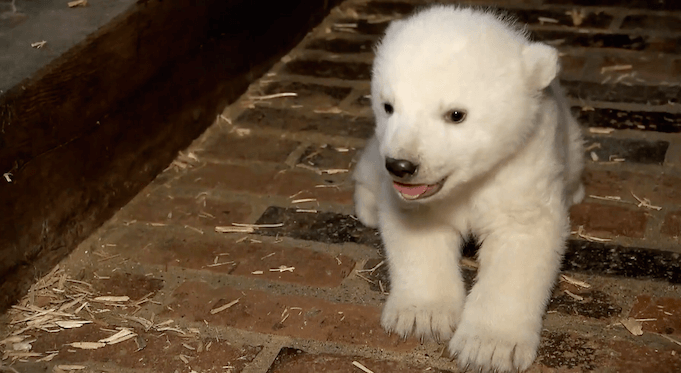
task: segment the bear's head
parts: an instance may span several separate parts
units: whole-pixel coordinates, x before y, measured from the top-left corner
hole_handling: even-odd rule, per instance
[[[549,86],[558,73],[557,51],[548,45],[530,42],[525,32],[497,14],[449,6],[440,6],[427,9],[405,20],[394,21],[377,47],[371,82],[372,107],[376,120],[376,134],[387,171],[394,180],[393,187],[403,199],[414,201],[432,201],[452,190],[486,175],[518,151],[535,128],[538,109],[543,90]]]

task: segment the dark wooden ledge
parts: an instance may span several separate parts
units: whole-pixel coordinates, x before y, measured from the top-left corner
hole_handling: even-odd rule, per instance
[[[88,36],[0,95],[0,173],[11,173],[11,182],[0,178],[0,312],[17,300],[32,282],[68,253],[146,185],[185,147],[205,129],[222,109],[245,91],[249,83],[261,75],[300,40],[339,1],[291,0],[268,2],[244,0],[139,0]],[[35,21],[29,17],[15,27],[52,27],[48,24],[27,24]],[[0,33],[0,45],[12,34]],[[90,11],[99,3],[92,1]]]

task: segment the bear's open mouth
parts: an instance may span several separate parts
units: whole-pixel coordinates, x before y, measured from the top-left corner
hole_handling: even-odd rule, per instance
[[[393,181],[393,186],[398,193],[406,200],[413,200],[426,198],[431,196],[437,193],[442,187],[445,180],[444,179],[439,182],[435,184],[405,184]]]

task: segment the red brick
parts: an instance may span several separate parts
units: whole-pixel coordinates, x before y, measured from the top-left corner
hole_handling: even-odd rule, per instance
[[[253,360],[262,347],[249,346],[238,348],[225,341],[217,341],[213,338],[203,339],[195,335],[183,337],[175,333],[145,332],[141,327],[134,330],[145,341],[146,347],[139,351],[134,338],[120,343],[93,350],[79,350],[71,352],[75,349],[67,345],[73,342],[93,342],[110,336],[116,332],[102,330],[103,325],[89,324],[80,328],[63,330],[57,333],[37,332],[32,352],[60,351],[58,355],[51,361],[56,364],[80,364],[85,365],[106,363],[128,369],[147,369],[153,372],[172,372],[176,371],[187,372],[192,369],[203,372],[224,372],[223,366],[230,365],[234,367],[233,372],[240,372],[247,363]],[[178,356],[183,355],[190,361],[186,365]],[[194,346],[195,350],[187,349],[183,344]],[[205,349],[210,341],[211,345],[208,350]],[[112,325],[105,326],[112,329]],[[201,353],[197,350],[201,346]]]
[[[631,194],[631,191],[640,198],[648,198],[653,205],[660,205],[669,204],[676,205],[681,204],[681,178],[674,177],[663,173],[655,174],[651,175],[626,171],[606,171],[586,170],[584,177],[587,195],[614,196],[619,196],[624,200],[638,203]]]
[[[312,372],[339,373],[357,373],[361,371],[353,365],[353,361],[357,361],[368,369],[374,372],[409,373],[417,372],[440,373],[448,373],[445,371],[427,366],[414,366],[402,361],[394,361],[380,360],[369,358],[324,354],[309,354],[302,351],[289,348],[281,349],[281,351],[268,371],[268,373],[289,373]]]
[[[671,76],[673,77],[677,77],[681,76],[681,59],[677,59],[673,61],[671,71]]]
[[[272,162],[285,162],[289,154],[298,147],[299,142],[287,139],[282,136],[260,136],[247,134],[239,136],[237,132],[228,132],[224,131],[216,133],[207,140],[196,153],[199,158],[206,156],[223,160],[254,160]]]
[[[608,358],[603,367],[609,371],[621,373],[677,373],[681,371],[681,346],[673,345],[669,342],[666,349],[658,349],[637,345],[628,341],[618,340],[611,340],[608,347],[612,350],[609,360]]]
[[[561,71],[561,77],[573,80],[577,80],[581,78],[583,73],[584,67],[586,60],[584,57],[568,55],[564,55],[560,57]]]
[[[675,238],[681,237],[681,211],[674,211],[676,212],[671,212],[666,215],[665,219],[661,228],[661,233]]]
[[[643,238],[646,229],[647,217],[644,211],[640,210],[633,210],[629,208],[621,206],[606,205],[595,203],[584,203],[572,206],[570,213],[572,230],[577,230],[579,226],[583,226],[588,233],[603,234],[610,237],[617,236],[623,236],[635,238]]]
[[[200,269],[241,276],[257,277],[275,281],[304,284],[312,286],[325,287],[339,286],[343,280],[354,268],[355,262],[349,257],[342,255],[335,256],[297,247],[291,247],[281,243],[253,243],[248,240],[236,243],[243,235],[236,236],[227,234],[222,237],[203,235],[192,232],[188,235],[178,235],[171,232],[162,232],[164,226],[157,229],[130,230],[117,244],[117,252],[123,256],[143,264],[162,265],[192,269]],[[283,265],[296,268],[291,272],[270,272],[270,269],[278,268]],[[264,271],[261,275],[251,273],[255,271]],[[217,263],[228,263],[223,265],[211,266]]]
[[[208,189],[218,189],[252,193],[262,195],[269,195],[290,196],[305,190],[306,195],[299,198],[315,198],[321,201],[327,201],[348,204],[352,204],[352,185],[349,172],[331,175],[326,174],[320,175],[305,169],[291,169],[280,167],[270,167],[255,165],[245,166],[218,164],[208,164],[202,167],[190,170],[177,181],[181,184],[195,186]],[[316,188],[317,185],[333,185],[339,186],[333,187]]]
[[[311,297],[275,295],[253,290],[239,290],[227,287],[212,289],[207,284],[198,282],[187,282],[178,287],[173,294],[173,299],[168,305],[172,310],[164,311],[168,316],[188,318],[193,321],[206,321],[210,325],[224,325],[250,331],[324,341],[329,341],[402,351],[411,351],[418,343],[412,338],[402,343],[397,335],[388,336],[379,325],[380,309],[376,307],[342,303],[335,303]],[[235,305],[212,316],[209,311],[239,298]],[[289,316],[284,315],[286,309]]]
[[[630,313],[630,317],[641,319],[656,319],[652,321],[643,322],[643,331],[652,332],[663,334],[672,334],[677,336],[681,336],[681,299],[669,298],[654,298],[648,295],[638,295]]]
[[[106,279],[89,281],[97,292],[97,294],[115,296],[119,296],[124,295],[129,297],[133,300],[138,300],[151,293],[155,293],[163,288],[163,280],[147,276],[136,274],[123,273],[115,272]],[[87,277],[94,278],[94,275]]]
[[[208,197],[204,194],[197,194],[196,198],[174,197],[170,188],[156,188],[152,193],[145,195],[139,195],[116,215],[121,220],[128,222],[132,221],[192,227],[202,229],[212,229],[216,226],[223,225],[229,225],[233,222],[243,222],[250,216],[252,209],[250,205],[240,202],[228,202]]]

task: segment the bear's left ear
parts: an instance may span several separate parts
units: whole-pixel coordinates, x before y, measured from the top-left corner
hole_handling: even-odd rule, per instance
[[[536,90],[542,90],[548,86],[557,75],[559,70],[558,59],[558,54],[556,49],[548,45],[541,43],[531,43],[524,46],[522,53],[525,70],[527,74],[528,83],[531,89]]]

